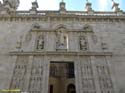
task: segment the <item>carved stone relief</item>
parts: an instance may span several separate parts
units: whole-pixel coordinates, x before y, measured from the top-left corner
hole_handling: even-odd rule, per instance
[[[101,39],[101,46],[102,50],[107,50],[108,49],[108,45],[104,39],[104,37],[99,38]]]
[[[98,77],[100,88],[102,92],[103,93],[113,93],[113,84],[111,79],[109,67],[106,61],[108,61],[104,58],[106,57],[101,57],[103,58],[99,57],[101,58],[97,57],[96,62],[97,62],[97,66],[96,66]],[[99,62],[100,61],[102,62]]]
[[[44,35],[40,35],[37,40],[37,50],[43,50],[44,48]]]
[[[25,39],[26,43],[30,42],[32,38],[32,33],[30,31],[26,34]]]
[[[32,92],[37,93],[41,93],[42,89],[43,79],[43,70],[44,66],[42,62],[42,59],[40,57],[36,57],[35,59],[34,57],[34,60],[32,64],[31,74],[29,86],[29,93],[34,93]]]
[[[28,57],[22,56],[20,56],[20,58],[19,56],[15,65],[14,72],[13,70],[13,75],[10,86],[10,89],[21,89],[23,91],[25,88],[25,83],[27,72],[28,61]]]
[[[32,23],[32,29],[40,29],[40,25],[38,23],[34,23],[33,25]]]
[[[89,58],[83,62],[81,62],[81,71],[82,83],[83,93],[95,93],[95,83],[93,74],[92,65],[89,59]]]
[[[65,29],[63,28],[61,28],[57,30],[57,42],[56,43],[57,49],[67,49],[68,43],[68,37],[66,33],[65,34]]]
[[[79,42],[80,48],[80,50],[87,50],[87,41],[85,36],[80,36]]]
[[[90,25],[86,24],[85,25],[83,28],[84,31],[93,31],[92,27]]]
[[[96,43],[97,45],[98,40],[96,35],[94,34],[92,35],[92,39],[95,45]]]

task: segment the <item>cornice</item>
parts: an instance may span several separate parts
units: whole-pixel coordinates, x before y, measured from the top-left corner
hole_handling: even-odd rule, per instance
[[[54,52],[48,52],[50,51],[46,52],[48,51],[44,52],[21,52],[16,51],[8,53],[11,55],[9,56],[25,56],[23,55],[28,56],[39,56],[44,55],[42,56],[47,55],[51,55],[49,56],[54,55],[58,55],[71,56],[112,56],[113,55],[112,52],[62,52],[58,51]]]
[[[41,28],[43,29],[31,29],[31,32],[57,32],[57,30],[55,29],[47,28],[49,29],[45,29]],[[66,32],[73,32],[82,33],[80,32],[89,33],[95,33],[91,30],[89,31],[82,29],[66,29]]]
[[[124,12],[121,14],[117,14],[114,12],[94,12],[94,14],[90,14],[92,15],[85,13],[87,12],[77,11],[67,11],[67,13],[65,14],[61,14],[57,11],[38,11],[38,13],[36,14],[30,14],[29,11],[17,11],[17,13],[15,14],[0,14],[0,21],[39,21],[52,22],[50,21],[55,22],[66,22],[64,21],[71,22],[69,21],[74,22],[125,22],[125,12]]]

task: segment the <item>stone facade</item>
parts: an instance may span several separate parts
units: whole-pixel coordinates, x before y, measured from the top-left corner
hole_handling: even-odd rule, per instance
[[[16,11],[14,12],[10,10],[9,12],[4,8],[3,3],[0,14],[0,48],[0,89],[19,89],[23,92],[32,93],[49,93],[49,84],[50,62],[54,61],[55,62],[74,62],[74,72],[75,76],[74,80],[65,81],[67,87],[69,83],[70,84],[74,84],[76,88],[76,93],[125,93],[125,72],[124,74],[125,66],[125,29],[125,12],[118,10],[114,12],[96,12],[91,9],[91,4],[87,4],[89,9],[86,11],[77,12],[73,11],[66,11],[64,2],[59,3],[61,6],[59,11],[37,11],[38,6],[36,1],[33,5],[33,9],[29,11]],[[51,83],[57,80],[52,79]],[[67,93],[66,90],[67,90],[65,86],[65,93]],[[34,7],[36,3],[37,7]]]

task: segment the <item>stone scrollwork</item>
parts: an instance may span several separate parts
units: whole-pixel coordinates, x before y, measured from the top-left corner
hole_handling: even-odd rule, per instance
[[[87,44],[86,37],[84,36],[80,36],[79,45],[80,43],[80,50],[87,50]]]
[[[90,25],[86,24],[85,25],[83,28],[84,31],[93,31],[92,27]]]
[[[40,35],[37,40],[37,50],[41,50],[44,49],[44,36],[42,35]]]
[[[34,23],[33,25],[32,23],[32,29],[40,29],[40,25],[38,23]]]

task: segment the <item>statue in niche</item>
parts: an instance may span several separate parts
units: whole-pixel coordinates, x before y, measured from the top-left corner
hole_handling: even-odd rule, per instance
[[[58,35],[57,38],[57,48],[60,49],[66,49],[67,47],[67,37],[65,33],[64,35],[64,28],[60,28],[57,34]]]
[[[40,50],[44,49],[44,38],[41,34],[41,37],[40,35],[37,41],[37,49]]]
[[[100,37],[101,41],[102,41],[101,44],[102,50],[108,50],[108,44],[105,42],[104,37]]]
[[[87,50],[87,44],[86,39],[83,35],[81,38],[80,36],[80,50]]]

